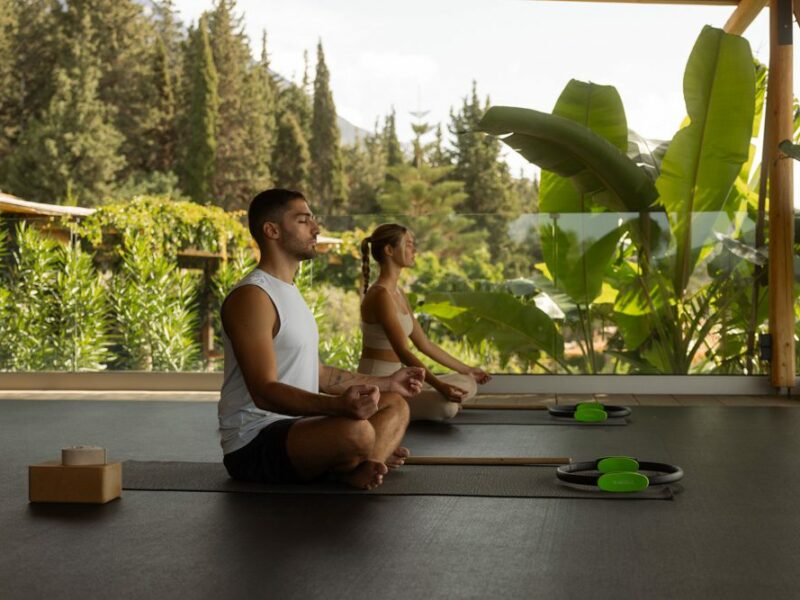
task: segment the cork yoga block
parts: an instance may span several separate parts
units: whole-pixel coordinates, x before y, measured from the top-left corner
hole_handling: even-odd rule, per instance
[[[96,503],[106,503],[121,496],[122,478],[121,463],[115,462],[104,464],[78,465],[64,465],[57,461],[50,461],[29,466],[29,502]]]

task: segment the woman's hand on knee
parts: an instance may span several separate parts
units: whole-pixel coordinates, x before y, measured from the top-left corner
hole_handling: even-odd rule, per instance
[[[491,380],[491,375],[486,372],[482,369],[475,367],[471,367],[463,374],[471,376],[478,384],[484,384]]]
[[[468,394],[467,390],[461,388],[442,381],[439,381],[432,386],[443,395],[448,401],[460,403]]]

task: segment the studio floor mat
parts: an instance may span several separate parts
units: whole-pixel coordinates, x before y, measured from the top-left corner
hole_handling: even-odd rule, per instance
[[[563,484],[556,477],[554,466],[517,466],[407,465],[388,474],[383,485],[372,491],[357,490],[337,482],[314,483],[297,485],[258,484],[231,480],[222,463],[141,461],[128,460],[123,463],[123,490],[286,494],[345,494],[409,496],[460,496],[526,498],[574,498],[597,499],[651,499],[668,500],[673,498],[673,491],[667,486],[654,487],[638,493],[614,494],[592,489],[581,489]]]
[[[610,418],[602,422],[581,422],[569,417],[557,417],[550,415],[547,410],[493,410],[489,409],[475,410],[461,410],[450,422],[456,425],[552,425],[590,427],[617,426],[623,426],[628,424],[628,420],[623,417]]]

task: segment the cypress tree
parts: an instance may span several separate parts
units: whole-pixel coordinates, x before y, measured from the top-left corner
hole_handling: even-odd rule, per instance
[[[213,179],[217,146],[216,135],[218,115],[217,75],[207,31],[206,16],[200,18],[197,29],[190,31],[187,52],[187,71],[188,107],[185,122],[185,134],[186,144],[182,172],[183,188],[194,201],[204,203],[211,202],[213,195]]]
[[[404,156],[398,138],[396,128],[396,115],[394,107],[392,107],[391,113],[386,116],[384,125],[383,134],[384,152],[387,159],[387,166],[394,166],[404,163]]]
[[[274,148],[272,161],[274,181],[276,186],[307,193],[310,161],[309,149],[301,127],[295,115],[287,111],[280,116],[277,134],[277,141]]]
[[[253,194],[264,189],[272,183],[271,158],[276,140],[276,124],[275,87],[269,69],[266,32],[262,32],[262,44],[260,60],[248,69],[246,84],[246,94],[243,100],[243,113],[249,116],[250,126],[245,146],[247,153],[250,184],[250,190],[245,197],[241,198],[240,208],[245,208]]]
[[[278,114],[290,113],[294,115],[301,128],[301,132],[306,140],[310,140],[312,107],[308,95],[303,91],[303,87],[291,82],[280,92],[278,98]]]
[[[236,0],[217,0],[209,17],[211,46],[218,75],[219,117],[217,132],[218,143],[214,177],[214,190],[216,201],[224,207],[230,209],[244,208],[255,193],[270,183],[269,160],[273,141],[268,120],[270,105],[268,81],[264,74],[262,65],[254,65],[241,16],[236,14]]]
[[[117,152],[124,138],[113,125],[113,112],[98,96],[100,73],[92,26],[88,14],[81,16],[80,26],[68,41],[67,51],[54,72],[55,92],[42,117],[30,120],[11,159],[9,178],[12,192],[29,199],[47,202],[77,202],[83,204],[95,204],[104,198],[125,160]]]
[[[342,207],[344,198],[342,160],[340,146],[340,135],[337,123],[337,117],[331,90],[329,84],[329,72],[325,63],[321,40],[317,48],[317,63],[314,87],[313,115],[311,128],[312,132],[309,147],[312,165],[312,175],[311,180],[314,199],[322,214],[332,214]]]
[[[174,89],[175,79],[172,73],[166,46],[160,35],[157,40],[153,67],[155,95],[154,101],[155,115],[156,119],[148,137],[155,146],[149,162],[149,171],[157,171],[165,173],[172,171],[174,167],[177,138],[176,115],[177,102]]]
[[[278,110],[276,140],[272,156],[272,170],[275,186],[298,190],[310,196],[310,186],[309,177],[310,169],[309,136],[311,117],[311,105],[308,97],[301,86],[290,82],[279,92],[277,106]]]
[[[156,37],[153,72],[154,106],[156,113],[156,118],[151,136],[155,139],[155,150],[152,157],[152,169],[166,173],[176,169],[177,153],[180,132],[179,125],[185,118],[186,103],[182,101],[186,96],[182,74],[183,65],[182,58],[184,43],[181,23],[172,0],[153,0],[153,18]]]

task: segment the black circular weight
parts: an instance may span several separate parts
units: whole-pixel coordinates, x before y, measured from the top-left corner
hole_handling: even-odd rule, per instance
[[[597,408],[601,408],[607,412],[609,418],[627,417],[632,413],[630,407],[607,405],[599,404]],[[548,407],[548,411],[552,416],[561,417],[566,417],[573,418],[576,410],[576,405],[571,406],[552,406]]]
[[[559,479],[569,483],[592,486],[597,485],[598,479],[604,474],[597,471],[598,464],[603,458],[590,461],[577,462],[566,465],[559,466],[556,473]],[[684,473],[681,467],[664,463],[644,461],[638,461],[639,471],[652,472],[654,475],[648,475],[650,485],[662,485],[677,482],[683,478]]]

